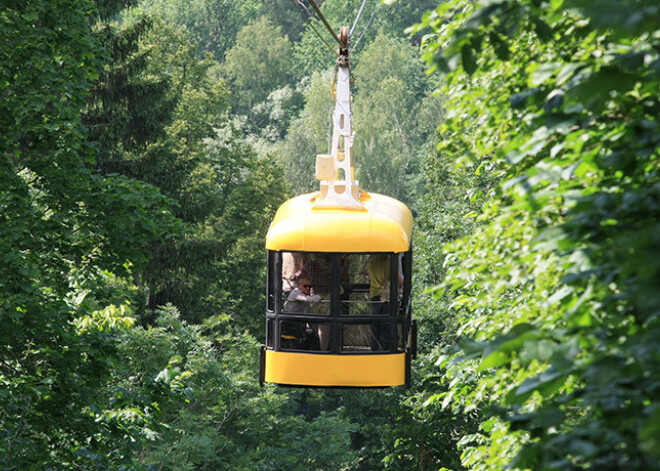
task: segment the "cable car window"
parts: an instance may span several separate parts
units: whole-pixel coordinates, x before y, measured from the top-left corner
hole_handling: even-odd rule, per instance
[[[310,254],[299,252],[290,252],[284,251],[282,254],[282,289],[284,301],[290,292],[294,290],[298,285],[298,278],[305,264],[308,260]]]
[[[282,297],[281,304],[283,313],[307,313],[329,315],[331,310],[331,302],[332,258],[331,254],[316,253],[282,252]]]
[[[276,274],[275,262],[277,253],[273,251],[268,251],[267,254],[267,310],[273,312],[275,308],[275,298],[276,288],[275,283],[276,277],[275,272]]]
[[[378,324],[347,324],[342,326],[342,341],[341,350],[344,352],[389,352],[393,343],[398,343],[397,338],[391,339],[392,329],[391,324],[387,323]]]
[[[315,254],[311,254],[302,269],[300,279],[308,279],[311,285],[310,290],[310,295],[314,296],[318,296],[318,303],[315,313],[326,315],[330,315],[331,305],[332,265],[332,257],[330,254],[319,253]]]
[[[314,326],[304,321],[283,320],[280,325],[281,336],[280,341],[280,348],[284,350],[295,350],[320,351],[320,339],[318,333],[318,326]]]
[[[288,314],[318,313],[320,307],[321,299],[319,295],[310,295],[311,285],[308,279],[303,279],[300,283],[298,288],[294,288],[294,290],[289,293],[283,303],[282,312]]]
[[[363,352],[371,351],[370,332],[371,325],[361,324],[349,324],[342,326],[342,341],[341,350],[344,352],[356,352],[365,351]]]
[[[370,315],[372,311],[369,295],[369,282],[366,270],[366,265],[368,257],[366,254],[343,254],[340,258],[340,277],[341,315]]]
[[[389,352],[393,350],[397,352],[402,352],[405,348],[405,339],[403,335],[403,322],[399,322],[393,339],[392,337],[392,326],[390,323],[346,324],[342,326],[341,352]]]
[[[267,322],[267,347],[286,351],[353,352],[402,352],[406,341],[404,337],[406,302],[404,276],[406,259],[402,254],[386,253],[317,253],[286,251],[268,251],[268,310],[276,316]]]
[[[404,333],[404,326],[403,322],[399,321],[397,324],[397,340],[398,338],[397,346],[397,350],[400,351],[405,351],[406,342],[407,340],[404,336],[403,331]]]
[[[391,272],[392,264],[397,264],[397,284],[395,285],[396,299],[402,299],[402,282],[403,278],[400,257],[393,260],[391,254],[375,253],[377,254],[346,254],[341,256],[341,315],[356,315],[389,314],[389,300],[392,295],[391,290]]]
[[[375,253],[371,254],[356,254],[343,256],[348,260],[348,273],[341,279],[349,281],[341,286],[346,295],[342,296],[342,315],[390,315],[390,298],[397,300],[401,299],[402,293],[402,282],[403,278],[400,259],[397,255],[386,253]],[[395,276],[391,276],[394,269]]]
[[[274,334],[275,321],[271,319],[267,319],[266,336],[266,341],[267,347],[272,348],[274,348],[274,342],[275,332]]]

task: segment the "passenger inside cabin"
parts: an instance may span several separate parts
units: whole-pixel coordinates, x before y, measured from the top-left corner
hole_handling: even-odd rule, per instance
[[[312,310],[313,306],[321,300],[320,296],[313,293],[313,286],[311,280],[306,275],[301,275],[298,279],[298,286],[291,291],[284,305],[284,311],[291,313],[308,313],[313,312]]]
[[[281,347],[301,350],[320,350],[318,333],[308,323],[300,321],[283,321],[282,326],[282,334]],[[294,288],[289,295],[284,305],[284,311],[288,313],[309,313],[320,300],[320,296],[313,294],[311,281],[306,277],[301,275],[298,279],[298,286]]]

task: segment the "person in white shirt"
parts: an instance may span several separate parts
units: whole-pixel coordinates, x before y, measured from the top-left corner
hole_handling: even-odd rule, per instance
[[[284,311],[292,313],[307,313],[312,312],[313,303],[319,302],[322,298],[318,295],[314,294],[312,284],[309,278],[302,275],[298,279],[298,286],[291,291],[284,305]]]

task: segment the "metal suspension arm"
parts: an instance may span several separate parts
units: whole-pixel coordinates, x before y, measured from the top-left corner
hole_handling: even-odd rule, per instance
[[[339,56],[337,60],[336,69],[337,76],[336,81],[335,106],[333,114],[333,126],[331,155],[318,155],[316,163],[316,176],[321,182],[321,196],[314,207],[319,208],[343,208],[365,210],[359,202],[359,185],[354,176],[354,164],[352,152],[353,136],[351,123],[352,119],[350,87],[350,66],[348,44],[348,27],[342,27],[340,35],[344,47],[340,47]]]

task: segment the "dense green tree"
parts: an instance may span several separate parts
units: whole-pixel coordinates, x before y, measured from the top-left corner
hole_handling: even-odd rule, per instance
[[[240,312],[248,312],[263,305],[263,292],[255,281],[263,278],[261,239],[265,233],[265,223],[287,190],[281,181],[281,169],[268,157],[259,159],[241,137],[241,126],[227,119],[229,91],[217,74],[218,64],[210,58],[198,60],[188,34],[154,19],[148,32],[134,33],[144,21],[133,24],[125,22],[112,41],[122,45],[123,55],[108,64],[104,82],[97,87],[99,96],[89,109],[110,125],[95,130],[103,137],[98,149],[112,162],[105,168],[154,184],[172,200],[171,210],[189,225],[185,237],[164,241],[147,248],[149,263],[144,270],[134,272],[134,281],[139,287],[138,314],[149,313],[145,319],[153,320],[154,309],[168,302],[177,304],[186,319],[198,321],[220,312],[231,313],[238,318]],[[140,108],[135,113],[154,125],[154,132],[144,134],[140,144],[133,141],[134,126],[126,125],[127,115],[134,108]],[[256,321],[251,315],[244,320],[258,332]],[[166,108],[168,120],[159,115],[160,108]],[[120,76],[122,81],[110,78]]]
[[[227,120],[229,90],[216,74],[218,64],[210,58],[200,60],[194,56],[194,45],[191,41],[189,35],[158,20],[155,26],[142,40],[139,46],[139,55],[149,55],[144,64],[145,76],[170,84],[165,91],[165,101],[171,104],[169,120],[160,122],[160,133],[148,146],[125,155],[126,171],[159,187],[163,193],[173,198],[178,203],[173,209],[185,222],[194,223],[201,221],[210,214],[215,203],[213,182],[205,178],[208,173],[208,163],[206,147],[203,140],[215,136],[215,129],[223,125]],[[145,102],[143,106],[156,108],[158,104]]]
[[[303,31],[305,24],[300,17],[300,12],[290,0],[224,0],[220,1],[200,0],[185,1],[175,0],[141,0],[140,7],[127,14],[132,15],[145,13],[152,17],[159,17],[169,24],[187,31],[195,48],[196,54],[200,59],[207,53],[211,54],[215,60],[222,62],[228,50],[239,42],[236,34],[251,21],[268,18],[273,25],[281,28],[290,39],[297,40]]]
[[[426,76],[423,63],[419,57],[418,50],[402,39],[390,36],[381,30],[371,43],[355,58],[356,65],[354,69],[355,81],[354,86],[356,94],[369,93],[375,92],[381,83],[387,79],[396,78],[403,82],[405,89],[411,94],[415,100],[420,100],[427,95],[432,82]]]
[[[476,217],[482,223],[471,235],[450,245],[444,262],[447,278],[439,295],[448,297],[453,334],[472,339],[461,341],[461,352],[438,359],[438,366],[446,369],[447,389],[428,399],[424,407],[458,412],[477,409],[485,413],[478,433],[466,436],[460,443],[463,465],[472,469],[501,469],[506,466],[534,469],[658,469],[657,438],[657,306],[658,265],[654,256],[657,213],[655,191],[660,134],[657,117],[659,11],[654,2],[609,2],[559,1],[546,3],[522,0],[480,5],[459,1],[446,3],[424,18],[434,35],[427,42],[426,56],[433,67],[447,73],[448,117],[441,127],[440,153],[449,160],[475,162],[501,182]]]
[[[255,0],[240,1],[228,0],[141,0],[137,13],[145,13],[153,17],[161,18],[168,24],[175,25],[179,28],[184,28],[190,36],[191,40],[195,47],[197,57],[202,58],[206,53],[210,53],[217,61],[222,61],[227,51],[236,44],[238,32],[251,20],[255,19],[259,9],[259,2]]]
[[[291,44],[287,36],[283,34],[280,26],[275,25],[265,16],[246,26],[238,33],[236,45],[227,54],[224,69],[234,92],[231,100],[233,108],[237,113],[247,115],[250,124],[256,129],[265,124],[259,113],[254,107],[266,101],[270,93],[288,83],[293,74],[293,62],[291,54]]]
[[[426,469],[446,469],[459,470],[464,469],[461,463],[461,452],[457,446],[465,436],[472,436],[479,428],[478,414],[473,411],[463,414],[456,414],[449,410],[443,410],[441,404],[436,403],[430,406],[426,403],[431,398],[448,388],[443,382],[442,375],[438,373],[434,355],[419,355],[414,365],[413,387],[400,400],[394,416],[395,421],[385,435],[389,445],[385,447],[384,469],[393,470]],[[422,325],[429,320],[424,318]]]
[[[291,41],[296,42],[299,40],[306,26],[306,22],[301,20],[300,10],[296,6],[291,0],[259,0],[259,12],[260,16],[265,16],[269,18],[273,24],[281,27],[283,32],[288,36]]]
[[[329,71],[324,74],[314,73],[308,82],[303,93],[305,101],[305,105],[300,115],[291,124],[284,140],[280,143],[278,150],[285,168],[286,179],[294,185],[294,189],[297,194],[318,190],[318,183],[315,177],[315,164],[316,154],[329,153],[332,128],[332,112],[334,105],[331,93],[331,72]]]
[[[422,103],[439,111],[440,98],[435,97],[423,102],[428,86],[421,62],[417,59],[414,49],[401,40],[379,35],[362,53],[354,72],[355,78],[354,125],[356,135],[353,149],[356,161],[356,175],[362,187],[368,190],[387,194],[407,202],[413,201],[414,190],[419,184],[412,176],[419,173],[422,150],[428,137],[423,131],[433,130],[433,126],[419,122],[426,117],[437,123],[438,116],[420,113]]]
[[[261,336],[263,326],[262,319],[254,313],[261,313],[265,304],[265,296],[263,288],[265,284],[264,240],[268,225],[276,209],[289,193],[289,187],[284,180],[282,168],[270,155],[258,157],[249,145],[240,139],[241,130],[231,122],[224,127],[218,129],[215,138],[209,138],[206,142],[210,161],[215,172],[214,177],[220,192],[216,207],[199,232],[200,238],[217,247],[220,253],[211,260],[211,271],[203,275],[198,284],[189,287],[187,293],[203,305],[204,309],[192,314],[197,320],[212,314],[223,313],[231,314],[242,327],[248,327],[254,335]],[[206,294],[198,289],[207,283],[210,288]],[[192,263],[203,263],[203,258]],[[200,257],[205,256],[205,252],[201,252]],[[176,283],[176,276],[171,279]]]
[[[411,27],[420,22],[424,14],[438,5],[438,0],[384,0],[385,8],[378,12],[371,26],[376,29],[381,28],[386,31],[392,36],[397,37],[409,37],[417,46],[420,42],[423,35],[418,32],[410,32]],[[366,18],[361,22],[365,23]]]
[[[234,469],[247,471],[254,469],[339,469],[348,465],[354,458],[348,447],[350,425],[336,414],[324,413],[309,417],[295,412],[296,402],[285,392],[270,387],[261,391],[256,380],[258,364],[258,346],[250,336],[231,331],[230,317],[218,318],[201,326],[191,325],[181,321],[175,307],[168,306],[159,310],[156,324],[146,329],[135,329],[124,332],[122,351],[124,367],[117,378],[118,386],[129,396],[141,398],[146,408],[158,407],[160,421],[152,431],[153,442],[136,460],[136,465],[161,466],[176,470],[201,469]]]
[[[80,303],[88,291],[88,281],[105,269],[126,275],[132,266],[140,266],[146,259],[143,248],[176,232],[178,227],[167,207],[167,200],[153,187],[119,175],[99,176],[89,169],[95,157],[80,117],[92,83],[100,74],[103,62],[103,50],[93,37],[91,23],[100,16],[92,2],[45,1],[3,4],[0,29],[5,40],[0,45],[0,122],[4,131],[0,151],[0,214],[2,230],[0,234],[0,297],[2,301],[0,343],[0,465],[4,469],[64,469],[78,466],[90,469],[110,469],[128,461],[127,454],[111,455],[109,450],[122,447],[123,439],[114,432],[128,423],[121,417],[112,424],[104,423],[99,414],[106,406],[102,393],[116,351],[111,332],[77,327],[74,319],[95,314]],[[101,4],[104,16],[112,11],[112,1]]]
[[[139,42],[152,27],[153,22],[145,17],[134,23],[124,24],[121,28],[100,22],[95,32],[96,39],[107,53],[102,73],[92,89],[83,120],[88,130],[88,138],[96,147],[96,166],[102,174],[119,173],[128,175],[136,173],[130,168],[135,158],[128,158],[144,151],[148,144],[163,135],[163,125],[170,120],[175,97],[167,94],[170,85],[168,77],[147,74],[146,69],[150,51],[139,48]]]

